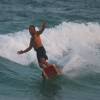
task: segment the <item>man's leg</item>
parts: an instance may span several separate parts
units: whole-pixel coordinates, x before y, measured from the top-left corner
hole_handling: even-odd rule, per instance
[[[45,58],[41,58],[39,61],[39,66],[42,68],[44,68],[48,66],[49,65]]]

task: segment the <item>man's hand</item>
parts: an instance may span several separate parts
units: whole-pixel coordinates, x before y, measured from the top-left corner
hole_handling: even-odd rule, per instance
[[[23,54],[24,53],[23,50],[21,50],[16,53],[18,54]]]
[[[43,21],[41,27],[42,28],[38,31],[39,35],[42,34],[42,33],[46,27],[47,25],[46,21]]]

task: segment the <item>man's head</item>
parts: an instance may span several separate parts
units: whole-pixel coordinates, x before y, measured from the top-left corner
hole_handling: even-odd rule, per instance
[[[29,31],[32,36],[35,32],[36,32],[35,27],[34,25],[30,25],[29,27]]]

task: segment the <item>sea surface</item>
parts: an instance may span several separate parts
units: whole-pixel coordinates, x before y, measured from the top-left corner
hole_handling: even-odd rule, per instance
[[[100,100],[100,0],[0,0],[0,100]],[[63,75],[49,80],[43,80],[41,74],[41,70],[39,67],[34,49],[25,54],[21,55],[17,55],[17,50],[23,50],[29,46],[30,36],[28,29],[29,25],[35,25],[37,31],[39,30],[43,21],[47,21],[47,26],[43,33],[41,37],[49,59],[49,63],[53,63],[58,65],[63,71]]]

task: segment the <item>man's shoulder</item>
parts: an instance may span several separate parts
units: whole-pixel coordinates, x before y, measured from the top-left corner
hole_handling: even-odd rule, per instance
[[[36,34],[39,35],[42,33],[40,31],[36,31]]]

